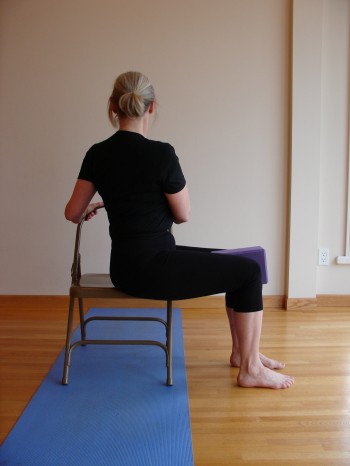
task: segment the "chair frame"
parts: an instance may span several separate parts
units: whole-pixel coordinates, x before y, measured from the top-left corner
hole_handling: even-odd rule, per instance
[[[152,345],[160,347],[164,350],[166,358],[166,366],[167,372],[166,385],[170,386],[173,384],[172,379],[172,317],[173,305],[172,300],[166,300],[166,319],[155,317],[146,317],[96,316],[85,319],[83,298],[114,299],[123,299],[128,300],[136,298],[124,293],[113,286],[111,282],[108,274],[81,274],[81,259],[80,248],[82,228],[84,223],[84,218],[77,226],[73,262],[71,270],[71,274],[72,280],[69,295],[70,296],[65,351],[65,356],[62,381],[62,385],[67,385],[72,352],[77,346],[84,346],[89,344],[96,345]],[[143,321],[158,322],[165,326],[165,331],[166,339],[165,343],[155,340],[126,340],[115,339],[111,340],[107,339],[100,340],[87,338],[86,333],[87,324],[95,320],[116,321]],[[78,302],[80,322],[81,339],[72,343],[73,324],[75,304],[76,299]],[[101,286],[89,283],[89,279],[93,279],[102,282]]]

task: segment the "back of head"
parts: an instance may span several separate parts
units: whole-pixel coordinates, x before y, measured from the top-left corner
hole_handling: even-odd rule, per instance
[[[108,113],[111,123],[116,126],[115,114],[119,119],[124,117],[132,119],[142,117],[148,109],[151,103],[155,101],[155,96],[154,89],[149,79],[144,74],[137,72],[132,71],[121,74],[115,81],[113,91],[109,99],[108,106]]]

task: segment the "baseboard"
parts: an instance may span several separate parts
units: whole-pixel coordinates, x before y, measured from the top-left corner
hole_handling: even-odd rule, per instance
[[[317,307],[350,307],[350,295],[317,295],[317,298],[287,298],[283,295],[269,295],[263,297],[264,303],[264,308],[281,309],[293,310],[294,309],[317,309]],[[38,310],[54,308],[57,309],[68,309],[69,297],[64,295],[55,296],[53,295],[0,295],[0,310],[6,310],[17,309]],[[156,307],[154,308],[164,307],[164,301],[130,298],[126,300],[124,299],[107,300],[99,299],[85,299],[85,308],[94,307]],[[225,304],[225,297],[220,295],[177,301],[174,301],[174,307],[194,309],[199,308],[207,309],[218,308],[224,308]]]
[[[285,304],[285,308],[288,310],[299,309],[316,309],[317,307],[317,299],[315,298],[286,298]]]
[[[328,295],[324,294],[326,295],[318,295],[317,298],[317,305],[320,307],[349,307],[350,309],[350,295]]]
[[[0,309],[5,310],[17,309],[38,310],[54,308],[57,309],[67,309],[69,304],[69,296],[65,295],[0,295]],[[164,301],[141,299],[131,297],[127,299],[96,299],[88,298],[84,299],[86,309],[92,307],[121,307],[125,308],[142,307],[152,307],[157,308],[164,307]],[[174,307],[201,308],[214,308],[224,306],[224,296],[210,296],[201,298],[178,301],[174,301]]]
[[[287,298],[285,307],[287,310],[300,309],[313,309],[327,307],[350,307],[350,295],[317,295],[317,298]]]
[[[29,310],[54,308],[57,309],[67,309],[70,297],[62,295],[58,296],[48,295],[0,295],[0,309],[13,309],[24,308]],[[131,298],[126,299],[116,299],[112,300],[104,299],[85,299],[85,307],[156,307],[154,308],[164,307],[164,302],[162,301]],[[174,307],[189,308],[204,308],[208,309],[215,308],[224,308],[225,304],[225,299],[223,295],[218,295],[185,300],[178,301],[174,301]],[[264,296],[264,308],[283,308],[285,303],[285,296]]]

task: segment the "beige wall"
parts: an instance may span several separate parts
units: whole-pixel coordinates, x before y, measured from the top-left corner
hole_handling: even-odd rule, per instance
[[[322,3],[317,0],[294,0],[292,20],[293,26],[291,92],[291,152],[290,181],[290,233],[288,294],[289,298],[316,297],[316,272],[315,263],[318,239],[319,202],[320,190],[321,101],[322,97],[322,56],[323,12]]]
[[[324,247],[329,247],[332,261],[329,267],[318,267],[317,289],[325,293],[345,293],[350,294],[350,265],[337,265],[335,260],[336,256],[344,256],[346,241],[346,201],[349,145],[349,122],[350,82],[349,74],[350,66],[350,0],[338,0],[334,2],[328,0],[324,6],[323,37],[322,105],[320,170],[319,235],[319,246]],[[334,228],[335,224],[341,228]]]
[[[182,0],[170,2],[162,0],[136,1],[112,0],[34,0],[29,1],[0,2],[0,64],[2,75],[0,85],[1,162],[0,183],[3,202],[0,236],[1,257],[0,294],[67,294],[75,227],[64,220],[63,209],[72,188],[84,154],[91,144],[108,136],[112,131],[106,117],[106,103],[115,75],[130,69],[142,70],[153,80],[159,99],[158,115],[149,136],[174,144],[180,159],[191,191],[193,214],[189,224],[176,227],[175,233],[179,243],[221,247],[264,246],[267,250],[270,282],[264,290],[267,295],[285,294],[288,248],[290,123],[291,119],[290,90],[291,9],[289,0]],[[343,170],[346,160],[344,142],[348,115],[343,106],[342,94],[348,95],[349,69],[342,65],[349,47],[345,39],[348,30],[348,1],[328,1],[320,16],[323,22],[326,17],[326,37],[338,45],[337,67],[345,73],[341,94],[333,111],[343,111],[342,128],[331,128],[322,120],[322,156],[319,160],[320,174],[330,163],[332,176],[341,177],[336,194],[324,180],[315,187],[321,206],[317,219],[317,234],[323,246],[329,246],[334,257],[344,253],[339,251],[345,232],[345,177]],[[318,283],[310,293],[348,293],[349,267],[331,265],[323,278],[317,266],[317,238],[311,246],[314,263],[308,266],[308,279]],[[89,224],[86,247],[91,250],[91,258],[85,262],[86,267],[108,268],[109,241],[103,214],[99,220]],[[322,198],[330,206],[341,203],[331,229],[324,226],[328,213]],[[330,60],[331,50],[322,48],[323,64]],[[336,157],[324,147],[341,144]],[[343,31],[339,45],[335,38],[339,21]],[[330,72],[327,92],[331,95],[334,76]],[[296,288],[301,277],[295,274]]]
[[[320,294],[350,294],[350,266],[336,264],[336,257],[345,255],[347,180],[349,149],[349,74],[350,2],[346,0],[294,0],[292,18],[293,37],[292,42],[291,121],[291,141],[289,257],[288,276],[288,298],[314,298]],[[317,266],[317,247],[326,247],[330,249],[330,266]]]

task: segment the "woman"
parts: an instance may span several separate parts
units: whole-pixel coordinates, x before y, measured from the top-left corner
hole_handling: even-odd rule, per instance
[[[185,299],[225,292],[227,312],[232,336],[231,366],[240,367],[237,381],[240,386],[248,387],[289,388],[293,383],[293,378],[273,371],[283,368],[284,364],[266,357],[259,353],[259,346],[263,316],[262,286],[259,266],[253,261],[237,256],[213,254],[211,249],[177,246],[170,230],[173,222],[179,224],[188,221],[190,216],[190,203],[188,190],[175,150],[168,144],[146,139],[150,119],[155,110],[156,100],[153,87],[147,77],[137,72],[127,72],[117,77],[108,105],[109,120],[120,129],[108,139],[92,146],[85,156],[73,193],[65,209],[66,219],[78,224],[82,218],[89,220],[97,213],[97,208],[104,205],[108,214],[112,244],[110,268],[111,279],[115,286],[127,293],[139,297],[158,299]],[[96,192],[101,195],[103,202],[89,203]]]

